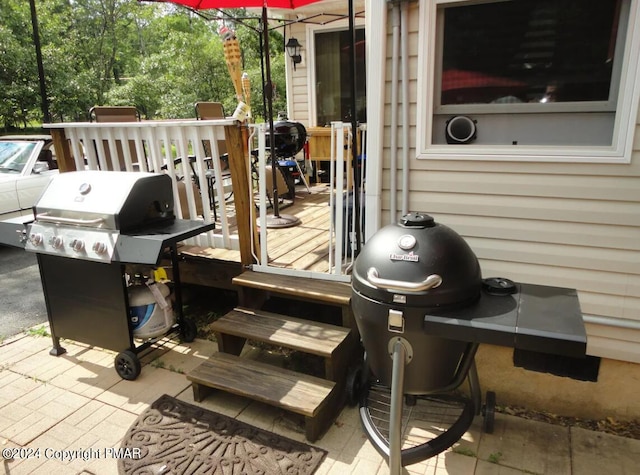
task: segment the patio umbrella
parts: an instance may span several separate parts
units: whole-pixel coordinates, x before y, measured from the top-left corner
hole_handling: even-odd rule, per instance
[[[262,28],[264,48],[264,58],[266,82],[263,89],[267,105],[266,116],[269,126],[269,145],[271,149],[273,194],[273,215],[267,217],[267,227],[288,227],[301,223],[297,217],[289,215],[280,215],[278,197],[276,177],[277,162],[273,149],[275,142],[273,115],[273,87],[271,79],[271,72],[269,52],[268,18],[267,14],[268,8],[287,9],[294,9],[320,1],[318,0],[151,0],[182,5],[197,10],[231,8],[241,8],[262,7]]]

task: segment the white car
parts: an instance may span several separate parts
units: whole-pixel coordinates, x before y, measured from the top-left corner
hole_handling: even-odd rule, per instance
[[[52,138],[47,135],[25,135],[23,136],[0,136],[0,220],[31,214],[33,206],[37,201],[53,176],[58,173],[58,168]]]

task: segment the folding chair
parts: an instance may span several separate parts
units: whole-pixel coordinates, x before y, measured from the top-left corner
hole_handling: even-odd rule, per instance
[[[222,103],[218,102],[195,102],[195,109],[196,119],[201,120],[205,120],[222,119],[226,117]],[[228,159],[229,160],[227,148],[225,140],[217,140],[219,158],[222,166],[223,174],[223,179],[229,179],[230,175]],[[210,204],[214,214],[214,221],[218,218],[215,203],[214,184],[215,182],[213,170],[206,172],[206,177],[210,199]],[[206,155],[213,159],[211,146],[209,140],[203,140],[203,145]],[[228,196],[224,195],[224,201],[230,199],[233,194],[233,190]]]
[[[137,109],[132,106],[94,106],[89,111],[89,118],[91,122],[135,122],[140,121],[140,115]],[[123,150],[121,140],[116,141],[116,152],[118,159],[120,170],[125,170],[125,163]],[[103,140],[104,149],[106,154],[107,170],[113,170],[111,159],[111,153],[108,145],[108,141]],[[133,159],[141,160],[136,154],[135,142],[131,140],[128,143],[130,155]]]

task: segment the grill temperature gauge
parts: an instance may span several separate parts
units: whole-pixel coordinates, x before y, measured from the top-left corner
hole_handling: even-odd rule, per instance
[[[403,235],[398,238],[398,245],[401,249],[405,250],[409,250],[413,248],[416,244],[417,242],[416,238],[412,235],[408,234],[404,235]]]

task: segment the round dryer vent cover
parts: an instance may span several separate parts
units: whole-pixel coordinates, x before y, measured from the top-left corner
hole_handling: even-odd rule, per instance
[[[448,144],[466,144],[475,140],[477,136],[477,130],[476,121],[466,116],[454,116],[446,122],[446,139]]]

